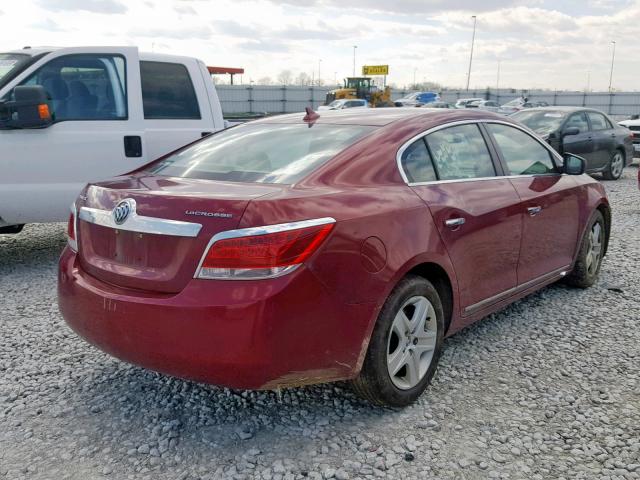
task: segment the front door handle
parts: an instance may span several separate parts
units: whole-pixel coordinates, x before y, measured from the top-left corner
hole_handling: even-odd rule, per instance
[[[449,219],[445,221],[445,225],[450,228],[454,228],[462,226],[465,222],[465,218],[455,218]]]
[[[542,207],[540,206],[536,206],[532,207],[528,207],[527,210],[530,215],[530,216],[534,216],[541,212],[542,211]]]

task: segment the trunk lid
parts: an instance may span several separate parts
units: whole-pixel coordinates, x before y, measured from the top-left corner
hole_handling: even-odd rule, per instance
[[[215,181],[152,176],[134,175],[88,186],[79,205],[79,216],[77,222],[77,236],[80,265],[87,273],[105,282],[127,288],[168,293],[176,293],[182,290],[193,277],[199,262],[212,236],[222,231],[236,229],[246,207],[252,199],[280,191],[283,187],[274,185],[231,183]],[[104,226],[81,218],[85,213],[111,220],[113,208],[125,199],[134,199],[136,216],[158,219],[183,222],[202,225],[196,236],[181,236],[173,234],[132,231],[131,216],[119,226],[115,224]]]

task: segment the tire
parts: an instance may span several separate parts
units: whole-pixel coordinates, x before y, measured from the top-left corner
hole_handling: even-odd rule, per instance
[[[573,270],[565,279],[566,283],[572,286],[580,288],[587,288],[593,285],[597,279],[601,267],[604,250],[607,240],[607,233],[604,218],[601,212],[596,210],[589,223],[586,231],[581,243],[580,250]],[[594,251],[594,229],[599,228],[599,254]]]
[[[612,154],[607,167],[603,172],[604,179],[609,180],[618,180],[621,176],[623,172],[625,165],[625,157],[624,153],[619,150],[615,150]]]
[[[0,227],[0,234],[17,234],[21,232],[24,226],[24,224],[19,224],[21,225],[14,225],[2,227]]]
[[[367,353],[359,376],[351,381],[354,391],[360,396],[375,405],[395,407],[404,407],[414,402],[426,389],[435,373],[442,347],[444,335],[444,316],[441,301],[435,288],[430,282],[421,277],[410,275],[401,280],[389,296],[380,312],[371,337]],[[388,365],[389,360],[397,371],[393,376]],[[404,335],[398,328],[404,326]],[[406,317],[400,316],[402,311]]]

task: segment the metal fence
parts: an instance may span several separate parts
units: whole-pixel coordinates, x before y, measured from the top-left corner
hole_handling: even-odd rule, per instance
[[[640,92],[577,92],[532,90],[485,89],[481,90],[445,90],[440,93],[443,101],[454,103],[457,99],[474,97],[494,100],[501,104],[524,95],[532,102],[544,101],[550,105],[583,106],[598,109],[617,119],[627,118],[634,114],[640,114]],[[224,115],[267,112],[271,114],[301,112],[308,106],[315,108],[323,104],[327,93],[332,87],[268,86],[218,85],[217,89]],[[413,92],[408,90],[392,90],[392,99],[397,99]]]

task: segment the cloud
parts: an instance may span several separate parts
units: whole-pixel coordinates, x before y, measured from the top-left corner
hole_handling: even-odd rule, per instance
[[[212,34],[212,29],[206,25],[199,26],[177,27],[178,28],[169,27],[165,28],[161,27],[145,27],[132,29],[128,35],[148,38],[166,38],[179,40],[186,39],[207,40],[211,38]]]
[[[372,12],[385,12],[403,15],[424,14],[432,14],[447,11],[485,12],[516,5],[533,5],[540,4],[539,0],[486,0],[482,1],[472,0],[398,0],[394,1],[382,0],[352,0],[348,2],[348,8]],[[268,0],[275,4],[299,7],[329,8],[344,9],[346,5],[343,0],[303,0],[294,2],[290,0]]]
[[[51,32],[64,32],[68,30],[63,28],[57,23],[49,18],[43,20],[35,23],[31,25],[32,28],[39,29]]]
[[[121,14],[127,12],[127,8],[124,4],[117,0],[37,0],[37,4],[46,10],[55,11],[86,11],[94,13],[111,14]]]
[[[280,53],[288,52],[291,48],[289,46],[283,43],[270,41],[253,40],[239,43],[238,47],[245,50],[265,52]]]

